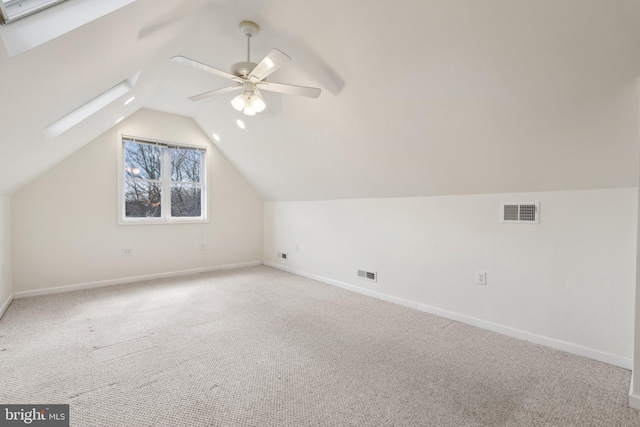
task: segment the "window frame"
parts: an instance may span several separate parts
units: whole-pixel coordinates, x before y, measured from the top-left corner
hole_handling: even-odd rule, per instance
[[[208,150],[206,146],[191,144],[170,142],[141,137],[118,133],[118,165],[117,178],[118,184],[117,191],[118,225],[182,224],[195,223],[200,224],[209,222],[209,213],[208,176],[207,172],[208,166]],[[126,152],[124,148],[126,141],[150,144],[162,147],[161,158],[161,178],[159,182],[161,186],[161,204],[162,208],[160,217],[126,217],[125,204],[125,191],[127,179],[125,172],[125,157]],[[201,151],[201,177],[200,181],[201,199],[201,217],[171,217],[171,187],[173,182],[171,178],[171,148],[195,149]]]

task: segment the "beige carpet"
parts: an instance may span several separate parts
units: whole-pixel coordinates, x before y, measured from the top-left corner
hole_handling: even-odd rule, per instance
[[[629,371],[405,308],[266,267],[257,267],[17,300],[13,302],[0,322],[0,403],[70,403],[71,426],[557,426],[640,426],[640,413],[627,407]]]

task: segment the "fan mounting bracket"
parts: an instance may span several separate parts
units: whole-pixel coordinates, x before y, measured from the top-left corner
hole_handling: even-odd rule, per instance
[[[248,37],[252,37],[256,36],[259,32],[260,28],[257,24],[251,21],[242,21],[239,25],[240,30],[244,35]]]

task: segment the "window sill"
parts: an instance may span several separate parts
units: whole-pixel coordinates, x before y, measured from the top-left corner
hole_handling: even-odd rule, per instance
[[[201,224],[210,223],[210,219],[197,219],[193,218],[183,219],[173,219],[169,220],[163,219],[152,220],[144,218],[142,219],[124,219],[120,218],[118,221],[118,225],[123,225],[127,226],[132,225],[170,225],[193,224]]]

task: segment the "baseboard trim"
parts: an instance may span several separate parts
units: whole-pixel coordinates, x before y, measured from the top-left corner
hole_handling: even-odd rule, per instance
[[[13,300],[15,295],[11,294],[0,308],[0,320],[4,314]]]
[[[623,357],[575,344],[505,326],[473,317],[395,297],[385,294],[312,274],[275,263],[264,261],[265,265],[345,289],[393,303],[397,304],[480,328],[531,342],[605,363],[627,369],[632,369],[632,359]]]
[[[640,410],[640,395],[636,394],[629,394],[629,406],[634,409],[639,410]]]
[[[640,410],[640,394],[634,393],[629,393],[629,406],[634,409],[639,410]]]
[[[262,265],[263,261],[252,261],[248,262],[195,269],[177,271],[123,278],[100,281],[49,288],[28,291],[14,292],[13,298],[17,299],[22,298],[54,294],[79,290],[131,283],[150,280],[195,274],[216,271]]]
[[[634,384],[634,373],[632,372],[630,385],[629,394],[629,406],[634,409],[639,410],[640,410],[640,394],[635,393],[633,386]]]

